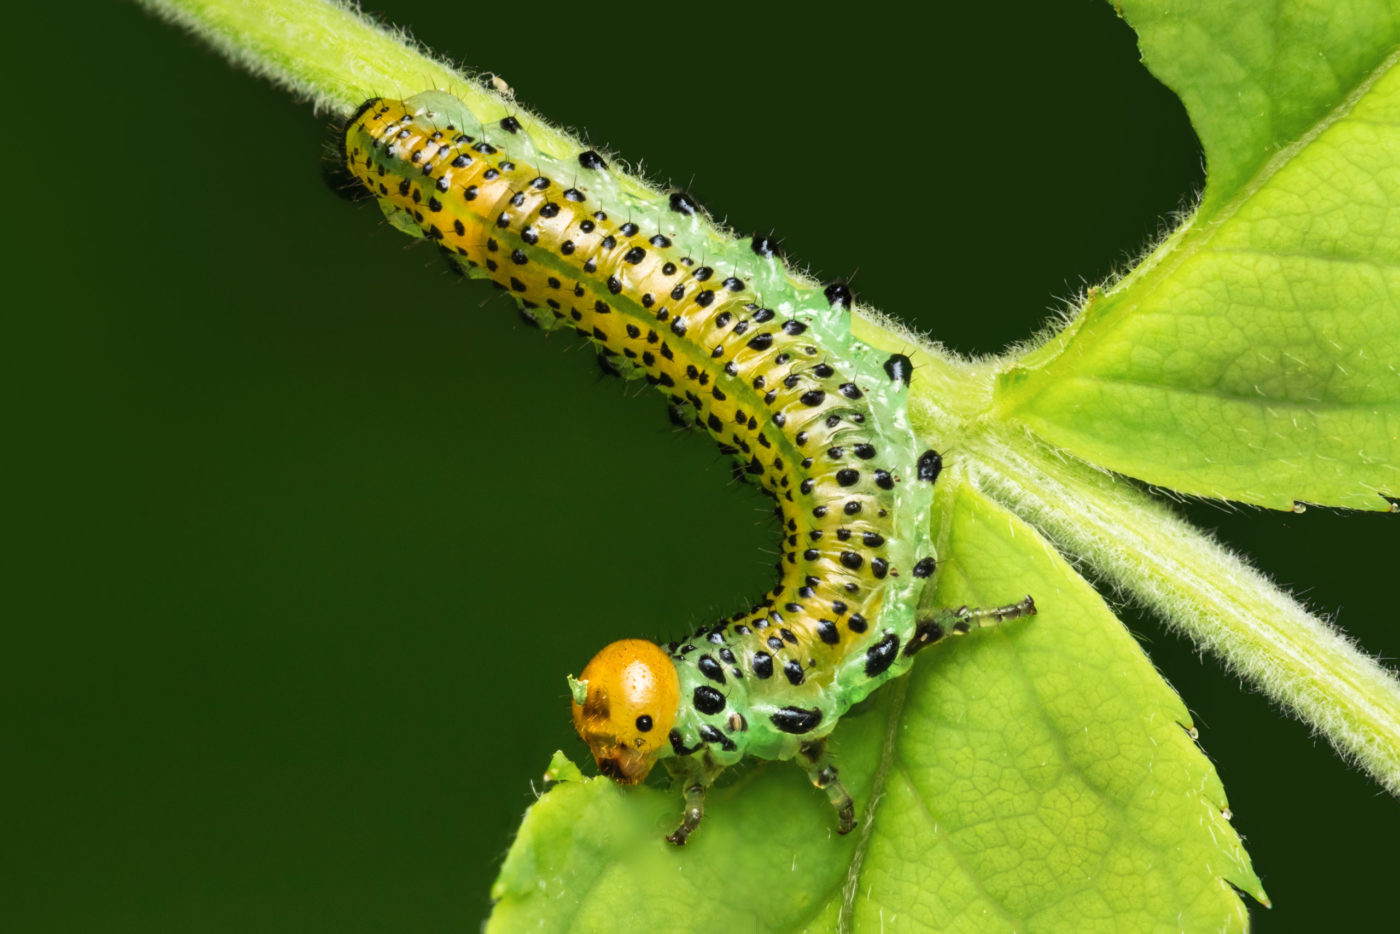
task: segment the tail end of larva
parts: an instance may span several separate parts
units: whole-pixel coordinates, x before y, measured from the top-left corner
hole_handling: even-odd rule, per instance
[[[347,134],[363,114],[379,102],[379,98],[371,98],[359,106],[346,120],[328,124],[322,146],[321,176],[326,188],[342,199],[353,203],[369,199],[374,195],[351,171],[348,163]]]

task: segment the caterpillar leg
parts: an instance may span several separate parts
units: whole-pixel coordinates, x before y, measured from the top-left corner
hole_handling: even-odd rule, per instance
[[[678,828],[666,837],[669,842],[682,847],[704,818],[704,799],[708,788],[722,771],[724,767],[714,765],[702,756],[675,760],[671,759],[663,760],[673,779],[682,784],[685,803],[682,822]]]
[[[852,831],[856,825],[853,799],[840,781],[837,767],[833,764],[825,739],[803,746],[799,751],[799,760],[814,786],[824,791],[838,815],[838,833],[843,835]]]
[[[1037,610],[1033,598],[1028,595],[1017,603],[994,607],[978,608],[961,607],[951,610],[942,610],[917,620],[915,633],[906,646],[903,654],[910,655],[951,635],[963,635],[975,628],[989,628],[1007,620],[1037,615]]]

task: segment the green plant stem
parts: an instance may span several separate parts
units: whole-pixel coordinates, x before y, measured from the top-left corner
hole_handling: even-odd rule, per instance
[[[998,444],[988,435],[970,445],[967,469],[971,483],[1036,526],[1063,551],[1088,561],[1103,578],[1140,600],[1259,689],[1327,737],[1340,754],[1365,769],[1392,794],[1400,795],[1400,682],[1332,626],[1312,614],[1238,556],[1130,484],[1074,460],[1065,460],[1025,435],[1015,444]]]
[[[914,356],[918,378],[910,405],[916,430],[977,488],[1034,526],[1072,558],[1087,562],[1103,579],[1149,607],[1275,701],[1326,737],[1342,756],[1363,768],[1390,792],[1400,797],[1400,681],[1343,635],[1203,531],[1177,517],[1168,506],[1120,478],[1048,447],[1028,433],[991,415],[993,389],[998,372],[1015,362],[1009,358],[962,361],[931,348]],[[859,329],[863,339],[891,350],[917,340],[889,321]]]
[[[484,96],[461,72],[432,57],[403,33],[380,25],[346,6],[325,0],[137,0],[157,14],[191,31],[234,63],[316,103],[317,110],[346,115],[371,95],[406,96],[428,88],[446,88],[461,97]]]
[[[858,336],[878,346],[911,353],[917,366],[910,411],[921,436],[980,490],[1036,526],[1067,554],[1090,563],[1105,579],[1160,612],[1164,618],[1328,738],[1341,754],[1363,767],[1392,794],[1400,794],[1400,681],[1338,633],[1237,557],[1129,483],[1051,450],[1017,427],[990,417],[993,380],[1012,361],[969,361],[951,358],[890,320],[868,311],[856,326]],[[236,63],[314,101],[319,108],[344,115],[371,94],[406,96],[429,87],[446,88],[486,114],[501,109],[501,99],[430,56],[405,36],[371,22],[344,6],[319,0],[139,0],[154,11],[194,32]],[[539,120],[530,132],[549,149],[563,151],[580,144]]]

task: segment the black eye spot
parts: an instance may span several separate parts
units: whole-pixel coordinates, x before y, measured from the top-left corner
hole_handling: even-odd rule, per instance
[[[637,729],[641,732],[649,732],[653,727],[653,719],[648,715],[643,714],[637,717],[635,723]]]

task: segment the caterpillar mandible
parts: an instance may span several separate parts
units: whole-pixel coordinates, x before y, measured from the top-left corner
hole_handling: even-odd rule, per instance
[[[571,683],[573,722],[603,773],[624,784],[640,783],[661,760],[685,790],[684,820],[668,840],[682,845],[702,820],[705,791],[721,771],[745,756],[798,760],[836,808],[841,834],[855,827],[854,808],[824,743],[847,709],[910,668],[916,652],[950,634],[1034,612],[1032,600],[988,610],[956,609],[918,618],[919,595],[936,567],[929,525],[933,486],[942,464],[938,452],[920,449],[905,410],[912,362],[857,341],[850,330],[851,290],[842,282],[812,287],[790,273],[771,237],[736,239],[717,232],[685,191],[659,196],[611,172],[604,158],[590,149],[567,161],[540,152],[515,116],[487,126],[463,102],[444,92],[428,91],[403,101],[366,100],[345,126],[344,163],[399,229],[437,242],[466,275],[487,278],[516,297],[523,317],[542,328],[569,327],[594,344],[607,370],[644,380],[666,392],[675,415],[708,431],[742,471],[775,499],[784,537],[777,584],[754,607],[664,646],[636,638],[615,642],[600,651]]]

